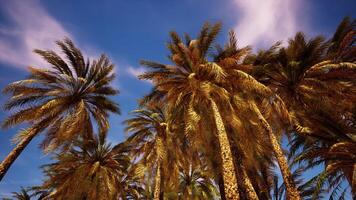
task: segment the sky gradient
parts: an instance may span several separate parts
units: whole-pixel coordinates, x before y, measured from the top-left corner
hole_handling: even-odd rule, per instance
[[[126,137],[123,131],[122,121],[127,118],[130,111],[136,108],[138,98],[149,91],[151,87],[150,83],[146,81],[139,81],[135,75],[142,73],[143,69],[139,64],[139,60],[146,59],[167,63],[165,44],[168,40],[168,32],[174,30],[180,33],[186,32],[195,36],[204,22],[223,22],[223,28],[218,39],[219,44],[226,41],[228,31],[233,28],[236,32],[240,46],[251,45],[255,50],[267,47],[279,40],[286,41],[298,31],[304,31],[308,37],[320,34],[328,37],[332,34],[344,16],[356,17],[356,1],[346,0],[333,1],[329,0],[231,0],[173,0],[169,1],[159,0],[145,0],[125,1],[103,0],[99,2],[82,0],[70,1],[57,0],[45,1],[29,0],[25,1],[11,0],[0,0],[0,89],[11,82],[22,79],[27,76],[26,67],[31,66],[45,68],[49,66],[31,51],[36,48],[58,50],[53,41],[69,37],[81,48],[86,57],[97,58],[101,53],[105,53],[116,65],[117,78],[114,83],[121,93],[113,99],[120,104],[122,115],[110,117],[111,127],[109,134],[109,141],[114,144],[121,141]],[[13,191],[18,191],[21,185],[25,187],[40,184],[43,177],[39,167],[50,161],[50,155],[43,155],[38,147],[41,136],[32,141],[10,169],[0,184],[0,198],[7,196]],[[13,147],[10,141],[14,134],[23,127],[22,126],[0,131],[0,157],[1,161]],[[0,94],[0,103],[2,106],[8,97]],[[0,118],[1,122],[8,114],[1,110]]]

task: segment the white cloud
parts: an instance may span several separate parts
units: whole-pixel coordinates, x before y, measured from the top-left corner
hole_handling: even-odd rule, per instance
[[[54,42],[59,39],[63,39],[65,37],[72,37],[71,35],[63,26],[47,13],[45,9],[40,5],[38,1],[8,1],[2,8],[15,25],[11,27],[0,27],[0,61],[11,64],[14,66],[23,68],[30,65],[39,67],[44,66],[44,63],[40,57],[32,52],[36,48],[43,49],[57,49],[57,48]]]
[[[295,33],[301,29],[301,19],[298,15],[299,9],[304,1],[300,0],[234,0],[234,4],[236,5],[239,16],[239,20],[234,28],[238,37],[240,46],[251,45],[256,48],[267,47],[277,41],[283,40],[285,42],[288,38],[292,37]]]
[[[54,18],[49,14],[37,0],[31,1],[24,1],[15,0],[11,1],[7,1],[1,8],[14,25],[10,26],[0,26],[0,61],[11,65],[15,67],[24,68],[28,66],[43,67],[49,66],[42,58],[33,52],[33,49],[49,49],[54,50],[60,54],[62,53],[54,41],[65,39],[63,38],[67,37],[74,39],[74,36],[67,30]],[[87,58],[87,55],[90,59],[97,58],[99,54],[96,49],[88,45],[84,45],[84,53]]]
[[[145,71],[146,70],[142,67],[136,68],[132,67],[128,67],[127,70],[127,72],[131,75],[136,77],[144,73]]]
[[[133,77],[139,78],[138,77],[138,76],[144,73],[145,71],[146,73],[146,69],[144,67],[140,67],[136,68],[130,66],[128,67],[127,68],[127,73]],[[142,80],[148,83],[151,83],[152,85],[152,81],[148,80]]]

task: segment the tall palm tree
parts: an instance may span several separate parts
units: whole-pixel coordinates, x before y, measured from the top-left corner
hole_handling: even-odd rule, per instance
[[[127,148],[125,145],[117,146],[113,149],[107,144],[95,140],[88,143],[84,143],[80,141],[69,151],[56,154],[54,163],[45,165],[43,168],[47,178],[42,185],[40,189],[52,190],[52,191],[48,198],[63,199],[116,199],[120,197],[125,196],[127,191],[131,191],[136,185],[130,185],[129,177],[131,173],[129,171],[131,164],[131,158],[129,157]],[[138,171],[135,173],[139,174],[142,173]]]
[[[176,32],[171,32],[171,37],[172,41],[167,45],[171,52],[170,59],[175,65],[166,65],[154,62],[144,61],[141,63],[152,70],[140,76],[141,79],[145,79],[152,80],[156,87],[152,94],[148,95],[149,98],[164,99],[168,104],[170,112],[179,113],[178,109],[184,118],[187,134],[204,134],[196,130],[199,123],[211,123],[215,124],[214,131],[219,142],[220,150],[220,157],[222,161],[222,174],[224,181],[224,186],[225,194],[227,199],[239,199],[237,180],[230,143],[225,128],[221,110],[229,109],[229,94],[224,88],[219,86],[219,82],[225,80],[226,74],[222,68],[214,63],[209,62],[206,56],[220,29],[220,23],[213,26],[206,23],[200,32],[200,34],[196,40],[191,40],[187,35],[185,45]],[[209,115],[213,116],[213,121],[206,121],[200,120],[202,115]]]
[[[161,185],[168,184],[163,181],[165,176],[165,180],[173,175],[176,167],[176,172],[178,169],[171,157],[178,157],[180,153],[176,146],[172,141],[173,134],[171,131],[172,128],[168,118],[168,114],[163,106],[153,105],[145,105],[141,109],[133,111],[133,117],[123,122],[127,125],[126,131],[132,133],[126,142],[133,146],[133,153],[135,157],[142,157],[138,162],[146,166],[146,169],[155,170],[154,181],[154,192],[153,199],[158,200],[162,196],[163,192]]]
[[[290,117],[284,105],[283,101],[268,88],[256,80],[246,72],[251,73],[252,66],[244,64],[245,57],[248,56],[249,46],[241,49],[237,48],[237,41],[234,32],[230,32],[230,36],[229,41],[224,48],[218,48],[214,60],[217,64],[224,68],[228,75],[224,86],[230,93],[233,96],[232,101],[232,105],[235,111],[235,115],[242,119],[244,128],[249,125],[248,121],[250,121],[257,117],[259,124],[263,132],[267,133],[267,138],[274,152],[282,173],[290,199],[300,199],[299,195],[293,180],[292,175],[288,167],[288,163],[279,144],[279,139],[275,132],[280,131],[288,127],[288,123],[281,122],[284,120],[288,121]],[[243,177],[245,177],[243,183],[244,184],[250,199],[257,199],[257,195],[244,169],[243,162],[238,166],[240,166]],[[256,147],[261,146],[266,146],[266,144],[258,144],[265,140],[264,136],[260,134],[254,136],[255,144],[252,144]],[[240,133],[244,133],[241,128],[236,128]],[[246,142],[237,142],[237,144],[242,145]],[[247,157],[255,157],[255,155],[248,155]],[[242,134],[239,139],[244,138],[249,138],[249,136],[241,138]],[[268,148],[263,151],[268,153]],[[247,152],[240,152],[241,155]],[[271,122],[274,126],[272,130]],[[249,149],[247,148],[239,147],[242,149]],[[244,109],[248,112],[243,112]]]
[[[255,147],[259,147],[258,143],[266,144],[266,139],[269,143],[269,144],[273,151],[276,159],[281,171],[287,190],[287,194],[290,199],[300,199],[299,193],[296,187],[291,173],[289,169],[287,160],[279,143],[280,141],[280,133],[286,125],[280,120],[284,119],[289,121],[289,115],[282,100],[277,96],[268,88],[257,81],[249,75],[237,69],[233,75],[238,79],[234,85],[239,85],[236,92],[234,92],[233,104],[238,111],[245,110],[249,111],[249,113],[245,112],[250,120],[256,119],[259,129],[263,130],[259,133],[267,133],[256,137],[256,142],[259,141]],[[242,96],[237,95],[239,91],[244,91]],[[271,123],[275,125],[273,130],[271,124]],[[264,100],[257,100],[262,97]],[[262,149],[266,150],[269,149],[265,147]],[[252,185],[248,183],[247,185]]]
[[[342,21],[331,40],[326,41],[320,36],[307,40],[302,33],[297,33],[293,39],[290,39],[287,47],[280,47],[278,43],[266,51],[259,52],[253,59],[253,64],[257,66],[253,71],[254,76],[279,94],[288,107],[289,111],[296,115],[294,123],[298,140],[294,143],[300,145],[304,140],[309,148],[312,141],[319,144],[314,146],[314,150],[318,151],[320,145],[325,145],[329,146],[328,141],[330,139],[325,129],[318,134],[316,130],[320,130],[320,127],[329,126],[331,124],[317,125],[315,118],[324,119],[321,121],[328,122],[326,119],[337,118],[336,122],[343,117],[353,109],[356,98],[354,90],[356,84],[355,80],[356,74],[356,66],[354,62],[355,54],[354,38],[355,34],[355,22],[350,22],[350,19],[347,18]],[[343,133],[338,132],[338,137],[343,138]],[[330,108],[333,108],[331,112],[322,111]],[[335,126],[334,122],[331,126]],[[292,150],[297,148],[293,147]]]
[[[188,156],[194,158],[199,158],[199,160],[205,160],[206,164],[210,171],[215,172],[210,174],[211,178],[215,180],[216,183],[219,187],[221,199],[225,199],[224,187],[223,182],[223,178],[220,172],[222,171],[221,168],[222,166],[219,154],[216,152],[220,152],[218,141],[212,140],[210,134],[208,136],[207,132],[211,131],[215,127],[208,124],[204,124],[204,128],[200,128],[202,132],[205,132],[206,138],[200,138],[200,140],[203,140],[202,144],[210,144],[205,146],[193,144],[188,147],[188,151],[196,150],[198,155]],[[227,123],[226,129],[229,134],[229,138],[232,149],[233,158],[235,166],[235,173],[239,176],[239,180],[237,182],[239,185],[239,192],[242,199],[244,196],[248,196],[249,199],[258,199],[256,192],[250,181],[249,175],[246,174],[246,164],[245,166],[246,159],[243,158],[241,149],[237,150],[236,146],[243,146],[250,149],[254,149],[258,151],[256,148],[246,145],[240,145],[240,142],[243,143],[246,141],[243,139],[237,139],[241,137],[236,137],[231,129],[233,129]],[[253,165],[254,162],[249,162],[254,159],[248,158],[247,161]],[[241,128],[238,128],[240,134],[242,132]],[[203,165],[201,164],[195,164],[198,166]],[[249,164],[248,167],[254,168]],[[189,153],[184,153],[185,156]],[[203,148],[207,146],[209,148]],[[197,161],[200,163],[201,161]],[[255,158],[255,156],[252,157]]]
[[[29,68],[30,72],[30,76],[26,79],[9,84],[3,91],[11,96],[10,100],[5,104],[5,110],[17,109],[18,111],[9,116],[3,123],[1,127],[5,128],[27,122],[30,126],[16,135],[15,140],[18,144],[3,161],[0,165],[0,181],[11,165],[34,137],[41,133],[45,133],[45,138],[41,145],[47,152],[64,145],[69,147],[71,142],[80,136],[86,140],[91,139],[93,131],[92,121],[96,122],[98,127],[101,140],[104,139],[109,126],[107,120],[109,112],[119,113],[118,105],[107,97],[119,93],[109,85],[115,77],[113,70],[114,65],[110,63],[109,59],[104,55],[91,63],[89,61],[85,61],[81,52],[68,38],[63,41],[57,41],[58,45],[66,56],[68,63],[62,58],[54,52],[50,50],[34,50],[50,64],[49,69]]]
[[[355,53],[354,40],[349,38],[356,33],[350,30],[351,25],[346,25],[349,32],[339,31],[339,29],[331,41],[326,41],[320,36],[307,40],[303,33],[297,33],[294,38],[289,40],[288,46],[281,48],[279,42],[266,51],[261,51],[256,55],[246,61],[253,60],[252,64],[256,66],[252,72],[255,78],[269,87],[281,97],[287,106],[289,111],[295,115],[293,122],[295,131],[302,137],[314,137],[308,130],[313,127],[305,127],[308,120],[309,115],[303,115],[304,111],[312,111],[330,107],[334,108],[332,114],[339,116],[353,108],[356,96],[354,94],[356,71],[356,65],[351,62]],[[344,35],[343,39],[340,35]]]

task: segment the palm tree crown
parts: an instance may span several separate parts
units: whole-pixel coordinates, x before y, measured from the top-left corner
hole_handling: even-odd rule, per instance
[[[107,144],[100,144],[98,140],[94,140],[85,145],[81,142],[79,143],[68,152],[63,152],[59,153],[55,156],[56,162],[54,163],[43,166],[43,168],[47,178],[41,187],[42,189],[53,190],[53,192],[49,195],[51,198],[62,199],[116,199],[126,192],[126,189],[122,183],[122,179],[127,176],[128,171],[127,170],[131,164],[127,149],[123,146],[117,146],[113,149]]]
[[[43,131],[46,135],[41,147],[48,151],[52,151],[63,145],[68,146],[73,141],[79,137],[87,139],[93,138],[93,120],[97,123],[100,140],[104,140],[106,134],[109,127],[108,116],[110,112],[119,113],[118,105],[108,98],[110,96],[115,95],[119,92],[112,88],[110,84],[116,75],[113,72],[114,65],[110,63],[109,59],[103,54],[98,60],[91,62],[85,61],[81,52],[68,38],[63,41],[57,41],[58,45],[66,56],[68,63],[53,51],[34,50],[35,52],[42,56],[50,65],[49,69],[29,68],[30,72],[29,78],[9,84],[4,90],[4,93],[10,94],[11,98],[5,105],[5,110],[17,110],[3,122],[2,127],[5,128],[26,122],[30,124],[28,128],[22,131],[16,136],[15,141],[18,142],[17,146],[7,157],[0,166],[0,179],[3,177],[9,167],[15,160],[30,141],[37,135]]]
[[[116,95],[119,92],[110,86],[110,82],[114,79],[115,75],[112,70],[114,66],[104,54],[98,60],[91,63],[85,61],[81,52],[69,39],[56,42],[69,61],[68,65],[62,58],[52,51],[34,50],[40,55],[52,66],[48,69],[29,68],[31,74],[28,79],[15,82],[7,86],[3,91],[13,97],[5,104],[5,110],[15,109],[19,110],[7,118],[3,123],[4,128],[25,122],[29,122],[33,125],[25,131],[20,134],[26,137],[26,133],[31,129],[37,128],[39,132],[47,129],[46,136],[47,136],[42,146],[47,147],[52,144],[56,146],[80,134],[84,136],[92,133],[92,119],[97,122],[100,130],[99,134],[106,134],[108,127],[108,112],[119,113],[119,109],[116,103],[112,102],[108,97],[112,95]]]

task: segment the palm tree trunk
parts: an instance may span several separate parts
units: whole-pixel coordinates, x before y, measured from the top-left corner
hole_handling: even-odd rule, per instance
[[[245,167],[241,162],[239,168],[240,169],[242,177],[242,183],[247,194],[248,199],[251,200],[257,200],[259,199],[256,192],[246,171]]]
[[[245,165],[242,158],[245,157],[245,153],[240,150],[236,149],[238,148],[233,148],[233,153],[236,157],[235,156],[235,160],[237,171],[236,173],[242,178],[241,183],[240,181],[243,190],[246,194],[246,197],[250,200],[258,200],[259,198],[253,185],[251,182],[251,180],[248,175],[246,169]]]
[[[161,178],[161,172],[160,170],[161,166],[158,160],[158,163],[155,179],[154,197],[152,198],[155,200],[160,200],[160,194]]]
[[[256,105],[257,104],[252,104],[254,110],[257,115],[260,122],[267,133],[271,143],[274,152],[281,171],[287,193],[287,199],[290,200],[301,200],[299,193],[293,179],[291,172],[290,172],[287,160],[284,155],[279,143],[272,129],[267,121],[261,113],[259,109]]]
[[[226,197],[226,199],[231,200],[236,200],[240,199],[239,197],[237,181],[234,165],[233,160],[230,144],[227,135],[222,118],[219,111],[217,106],[214,100],[210,99],[211,105],[213,112],[217,130],[219,143],[220,145],[220,150],[222,162],[223,177],[224,185],[224,189]]]
[[[157,169],[155,177],[155,182],[154,195],[153,199],[156,200],[160,200],[161,188],[161,168],[162,158],[166,156],[166,152],[165,154],[164,149],[162,138],[158,136],[156,138],[156,147],[157,165]]]
[[[8,155],[2,162],[0,165],[0,182],[10,167],[21,153],[24,149],[37,134],[38,133],[37,129],[33,129],[29,131],[29,132],[17,145]]]

